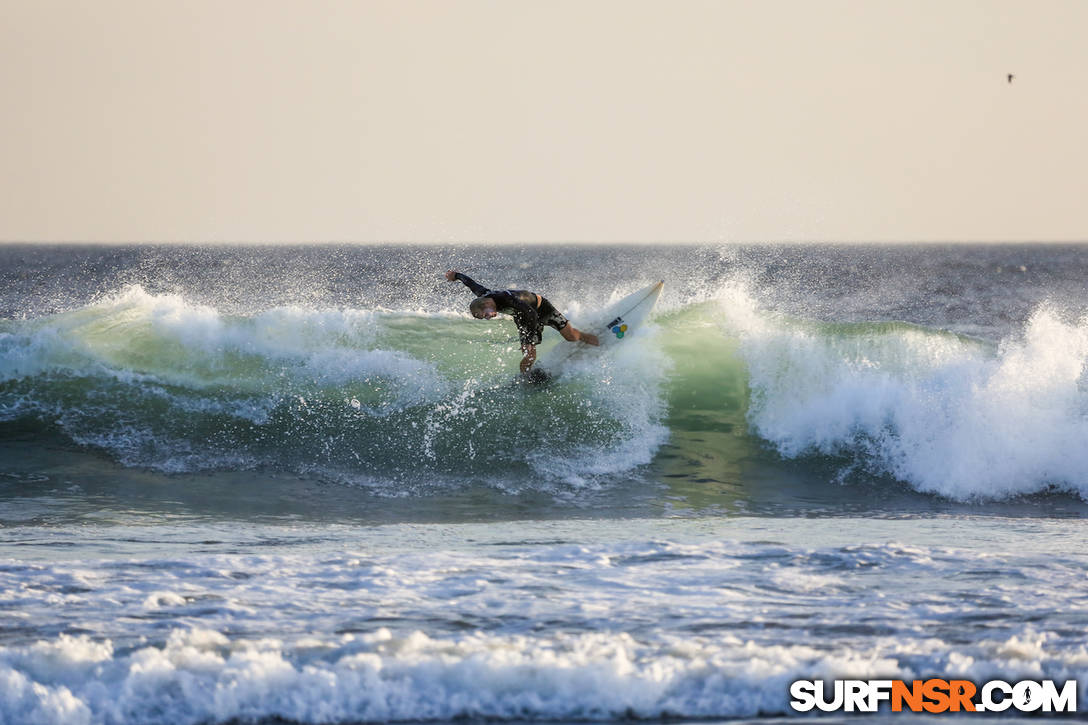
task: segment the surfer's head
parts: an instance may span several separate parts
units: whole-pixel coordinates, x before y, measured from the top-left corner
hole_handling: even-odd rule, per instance
[[[488,297],[478,297],[470,303],[469,308],[473,317],[477,319],[490,319],[496,316],[497,312],[497,307],[495,301]]]

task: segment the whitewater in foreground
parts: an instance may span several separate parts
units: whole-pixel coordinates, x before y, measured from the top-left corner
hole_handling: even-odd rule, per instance
[[[7,247],[0,255],[0,723],[170,723],[509,720],[731,719],[790,717],[788,686],[795,679],[850,678],[1076,679],[1088,684],[1088,561],[1084,525],[1088,489],[1088,260],[1074,246],[531,248],[262,247]],[[488,284],[541,290],[573,321],[647,283],[627,270],[648,269],[669,281],[650,330],[602,360],[574,365],[542,388],[513,383],[519,354],[512,323],[471,320],[465,290],[440,278],[452,266]]]

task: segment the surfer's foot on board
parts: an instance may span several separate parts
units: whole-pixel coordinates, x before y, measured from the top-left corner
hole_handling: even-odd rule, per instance
[[[573,325],[568,324],[559,331],[564,339],[571,342],[580,341],[590,345],[599,346],[599,341],[596,335],[580,331],[573,327]]]

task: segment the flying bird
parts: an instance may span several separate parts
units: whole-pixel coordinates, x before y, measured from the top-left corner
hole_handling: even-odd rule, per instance
[[[1007,75],[1007,81],[1010,85],[1011,84],[1014,78],[1014,74],[1010,73],[1008,74]]]

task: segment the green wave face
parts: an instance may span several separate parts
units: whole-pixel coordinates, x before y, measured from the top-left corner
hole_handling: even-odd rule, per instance
[[[229,317],[174,297],[148,295],[136,287],[106,302],[54,317],[5,324],[0,341],[0,414],[8,424],[51,430],[79,444],[100,448],[125,464],[173,472],[259,466],[318,473],[343,480],[424,485],[447,478],[514,481],[529,486],[536,479],[572,481],[629,470],[648,461],[665,436],[659,392],[665,366],[651,355],[616,355],[592,367],[573,368],[547,386],[531,386],[515,382],[519,352],[510,323],[478,321],[452,315],[430,317],[394,312],[279,308],[251,317]]]
[[[790,474],[783,462],[798,461],[822,481],[894,478],[918,490],[961,500],[1003,498],[1055,488],[1088,493],[1088,365],[1088,322],[1065,319],[1041,306],[1020,335],[996,346],[946,332],[896,322],[826,323],[765,313],[741,285],[724,287],[715,298],[662,310],[647,329],[606,354],[581,356],[543,386],[517,383],[518,343],[509,320],[481,321],[450,313],[429,315],[377,310],[279,308],[234,317],[172,296],[152,296],[136,286],[97,304],[55,316],[0,323],[0,435],[49,435],[103,452],[123,464],[170,472],[255,469],[295,472],[402,494],[479,483],[514,491],[582,487],[646,476],[687,490],[688,498],[742,487],[772,489]],[[568,345],[549,329],[545,345]]]

